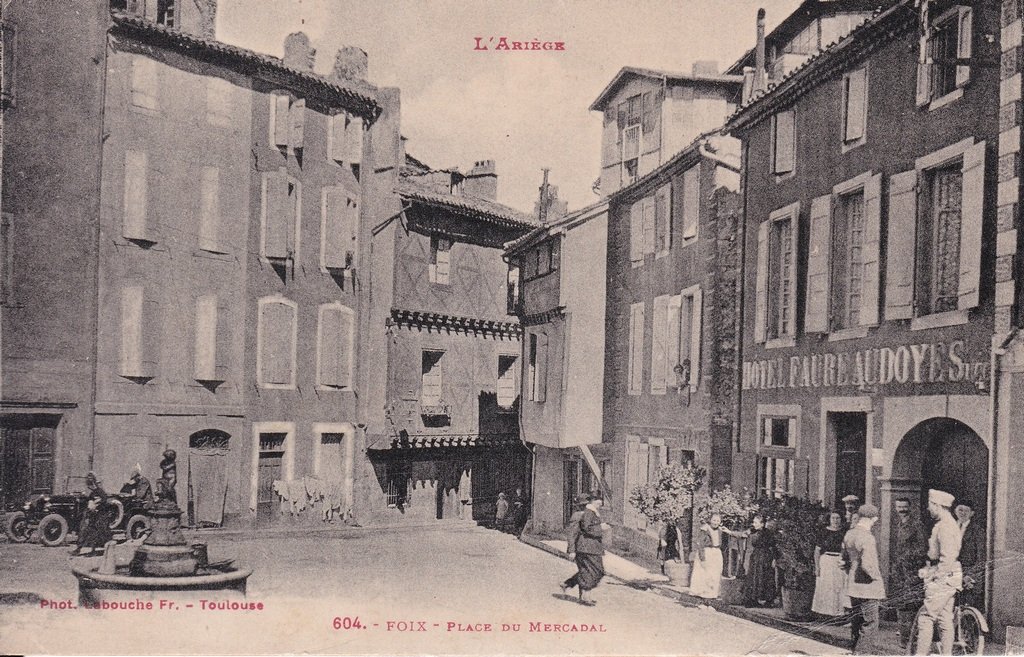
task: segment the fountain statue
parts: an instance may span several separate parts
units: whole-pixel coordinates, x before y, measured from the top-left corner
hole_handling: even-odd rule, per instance
[[[177,591],[188,596],[215,590],[221,593],[245,594],[246,580],[253,571],[233,568],[231,560],[213,564],[208,563],[205,543],[190,545],[182,532],[180,519],[183,513],[176,501],[176,452],[167,448],[160,463],[161,478],[157,480],[156,500],[147,511],[151,532],[140,545],[108,543],[103,563],[96,567],[95,558],[73,561],[72,570],[79,581],[80,600],[83,604],[120,598],[123,592],[137,597],[148,591],[155,597]]]

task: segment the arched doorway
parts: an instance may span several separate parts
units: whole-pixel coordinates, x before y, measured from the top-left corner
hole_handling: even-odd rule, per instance
[[[927,519],[927,489],[934,488],[945,490],[959,499],[968,498],[973,502],[976,513],[975,520],[983,524],[986,519],[982,517],[987,507],[988,469],[989,456],[987,446],[974,430],[962,422],[949,418],[932,418],[918,424],[905,434],[894,455],[891,478],[907,482],[906,491],[912,502],[916,496],[923,519]]]
[[[187,490],[188,500],[187,516],[190,523],[196,526],[222,526],[227,494],[227,477],[230,442],[230,434],[216,429],[205,429],[189,435],[188,472]]]

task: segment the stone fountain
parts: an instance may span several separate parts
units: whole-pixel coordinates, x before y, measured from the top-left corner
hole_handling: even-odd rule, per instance
[[[253,571],[233,567],[231,562],[209,563],[203,543],[190,545],[181,531],[180,520],[183,511],[177,505],[175,489],[176,479],[175,451],[166,450],[160,465],[163,474],[157,482],[157,500],[147,512],[151,531],[139,546],[130,542],[119,545],[108,543],[103,559],[85,558],[73,560],[72,571],[78,580],[80,605],[87,606],[126,599],[164,599],[170,597],[185,600],[200,600],[215,591],[219,599],[244,597],[248,578]]]

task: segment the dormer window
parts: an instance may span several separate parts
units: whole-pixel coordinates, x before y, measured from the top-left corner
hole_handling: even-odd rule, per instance
[[[157,9],[156,22],[161,25],[170,28],[176,27],[176,0],[157,0]]]

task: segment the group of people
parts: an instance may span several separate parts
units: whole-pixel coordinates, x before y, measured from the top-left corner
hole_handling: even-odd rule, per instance
[[[521,534],[526,524],[529,514],[529,506],[528,501],[521,488],[517,488],[511,501],[504,492],[499,492],[495,508],[495,528],[500,531],[517,535]]]
[[[108,501],[109,497],[94,472],[89,472],[86,476],[85,481],[87,490],[86,507],[79,526],[77,543],[71,554],[75,556],[89,555],[97,551],[102,551],[107,542],[112,539],[115,508]],[[135,471],[129,480],[122,488],[121,493],[133,495],[138,499],[151,503],[154,498],[150,482],[139,471]]]

